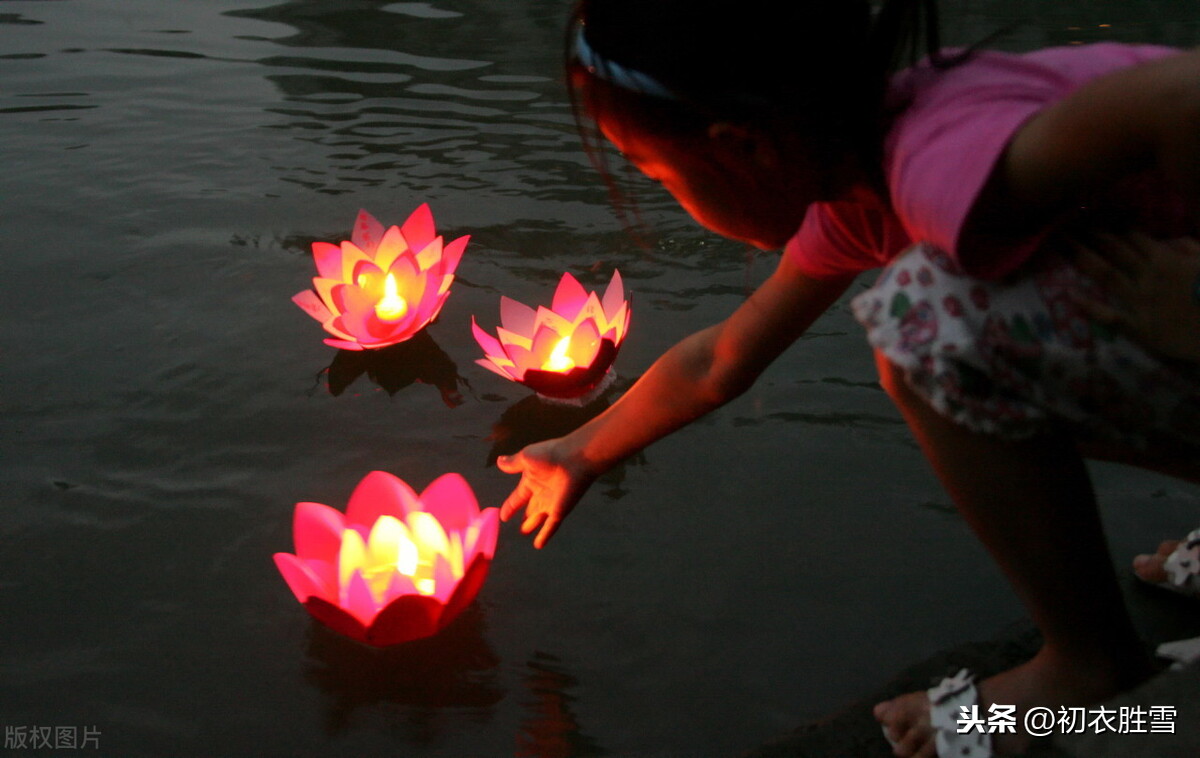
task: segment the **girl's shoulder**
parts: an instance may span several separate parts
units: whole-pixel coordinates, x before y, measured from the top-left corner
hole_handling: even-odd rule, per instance
[[[895,114],[885,140],[883,167],[894,212],[912,239],[930,241],[957,258],[961,229],[1004,150],[1021,126],[1046,107],[1057,102],[1091,80],[1122,69],[1184,52],[1180,49],[1159,46],[1100,43],[1089,45],[1049,48],[1026,53],[978,51],[961,64],[939,69],[926,61],[896,75],[890,89]],[[979,273],[994,276],[1017,265],[1032,249],[1027,245],[996,261],[991,269]]]
[[[1178,48],[1155,45],[1105,42],[1099,43],[1045,48],[1023,53],[983,50],[974,51],[960,63],[946,67],[936,67],[927,59],[895,75],[888,90],[893,111],[907,116],[910,110],[951,103],[995,101],[999,98],[1057,98],[1093,79],[1124,68],[1184,52]],[[951,59],[963,51],[951,49],[942,52],[945,57]]]

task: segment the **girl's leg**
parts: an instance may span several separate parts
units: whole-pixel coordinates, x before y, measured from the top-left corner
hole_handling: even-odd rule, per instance
[[[877,353],[881,381],[902,412],[956,506],[1007,576],[1044,638],[1044,647],[1031,661],[980,683],[980,697],[987,703],[1017,705],[1019,715],[1032,706],[1079,706],[1092,703],[1132,686],[1150,673],[1150,666],[1124,605],[1110,559],[1088,473],[1071,437],[1051,435],[1016,442],[974,432],[943,417],[907,386],[900,370]],[[876,706],[876,716],[899,743],[897,756],[935,755],[925,693],[913,693]],[[998,753],[1022,747],[1023,735],[995,735]]]

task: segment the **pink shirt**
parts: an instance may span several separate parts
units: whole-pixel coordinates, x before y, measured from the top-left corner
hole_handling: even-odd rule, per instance
[[[785,248],[785,253],[813,278],[829,278],[882,266],[916,241],[934,243],[959,261],[958,242],[965,220],[1011,138],[1029,118],[1092,79],[1123,68],[1181,52],[1167,47],[1105,43],[1082,46],[1051,48],[1025,54],[982,51],[961,65],[940,72],[924,63],[897,74],[892,80],[890,96],[911,102],[893,123],[884,144],[884,173],[891,195],[892,207],[851,202],[813,203],[800,228]],[[1001,277],[1023,263],[1034,250],[1041,236],[1011,250],[1001,259],[969,262],[968,272],[983,278]],[[1150,193],[1113,190],[1110,203],[1164,201],[1165,188],[1159,183]],[[1166,204],[1176,210],[1181,206],[1176,198]]]

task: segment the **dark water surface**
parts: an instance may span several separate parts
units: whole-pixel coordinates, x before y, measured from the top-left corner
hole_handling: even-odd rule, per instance
[[[729,313],[773,263],[702,232],[651,185],[637,185],[646,218],[661,235],[650,251],[636,248],[614,220],[572,128],[557,65],[565,1],[196,0],[15,0],[0,3],[0,181],[4,316],[0,324],[0,725],[97,729],[101,756],[713,756],[734,753],[858,696],[918,656],[992,632],[1021,611],[936,484],[876,381],[865,340],[840,304],[745,397],[602,479],[548,550],[536,553],[511,524],[503,530],[492,575],[472,610],[438,638],[377,655],[313,625],[274,570],[271,553],[290,549],[292,503],[311,499],[341,508],[358,478],[379,467],[421,487],[446,470],[464,473],[486,505],[498,505],[514,482],[489,464],[496,451],[579,422],[476,366],[469,316],[494,324],[501,292],[529,302],[546,297],[565,269],[598,286],[616,265],[637,297],[633,332],[616,364],[626,384],[676,339]],[[288,301],[312,277],[311,240],[342,240],[360,206],[393,224],[427,200],[447,235],[473,234],[452,298],[422,344],[422,362],[365,368],[321,344],[321,328]],[[967,42],[1013,20],[1030,20],[1005,40],[1013,48],[1117,38],[1193,45],[1200,38],[1194,1],[1052,3],[961,2],[949,16],[948,41]],[[1116,554],[1123,557],[1195,524],[1196,491],[1176,483],[1112,468],[1098,471]]]

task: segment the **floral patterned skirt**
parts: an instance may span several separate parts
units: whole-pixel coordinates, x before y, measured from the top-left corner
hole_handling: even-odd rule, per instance
[[[1010,438],[1022,438],[1065,427],[1082,439],[1137,448],[1200,446],[1200,366],[1152,355],[1111,329],[1087,319],[1076,304],[1072,293],[1094,293],[1094,285],[1067,261],[1049,255],[1012,281],[986,282],[966,276],[953,261],[932,246],[917,245],[892,261],[872,287],[852,300],[854,315],[866,328],[870,344],[903,371],[911,387],[942,414],[971,429]]]

